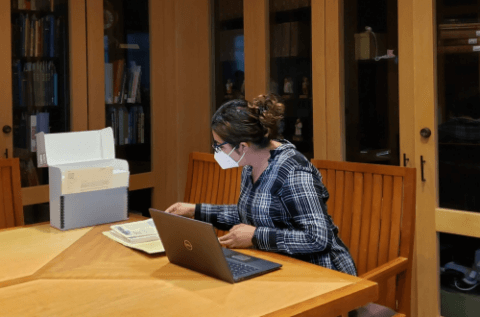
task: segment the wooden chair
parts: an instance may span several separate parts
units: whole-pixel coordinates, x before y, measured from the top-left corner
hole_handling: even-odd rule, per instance
[[[240,194],[240,186],[242,169],[238,168],[223,170],[215,160],[213,154],[194,152],[189,155],[189,161],[184,201],[190,203],[226,204],[236,204]],[[218,229],[216,233],[220,236],[227,232]]]
[[[416,181],[415,169],[409,168],[358,163],[326,161],[312,159],[312,163],[322,174],[324,183],[329,192],[330,197],[327,203],[329,213],[332,217],[334,222],[339,228],[339,235],[348,248],[356,264],[359,276],[377,282],[379,286],[380,299],[375,303],[391,308],[397,312],[396,316],[409,316],[411,307],[411,289],[412,261],[414,240]]]
[[[22,203],[20,170],[19,165],[19,158],[12,158],[10,159],[0,159],[0,229],[24,225],[23,207]]]

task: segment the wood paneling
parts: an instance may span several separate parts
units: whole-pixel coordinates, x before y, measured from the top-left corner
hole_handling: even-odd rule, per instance
[[[245,66],[245,92],[246,100],[251,100],[261,94],[266,94],[269,90],[270,58],[269,31],[269,0],[243,0],[244,6],[244,28],[245,44],[244,48]]]
[[[152,167],[155,185],[152,199],[154,208],[167,208],[170,204],[182,200],[187,177],[188,154],[194,151],[209,152],[211,137],[210,124],[212,99],[211,70],[211,26],[210,1],[204,0],[154,1],[150,0],[150,13],[151,77],[152,92],[151,96],[152,116]]]

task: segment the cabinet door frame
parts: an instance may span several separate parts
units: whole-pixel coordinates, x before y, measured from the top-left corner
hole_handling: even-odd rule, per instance
[[[87,69],[85,21],[85,0],[68,0],[69,40],[70,112],[70,121],[71,131],[81,131],[87,129]],[[1,73],[0,80],[1,87],[8,87],[3,93],[0,107],[2,115],[0,125],[9,124],[11,127],[13,122],[12,105],[13,101],[12,90],[12,62],[11,45],[12,41],[11,34],[11,0],[0,0],[0,8],[2,8],[0,15],[1,19],[0,26],[3,32],[0,32],[0,39],[1,43],[10,43],[0,49],[0,69]],[[38,185],[40,186],[22,187],[22,202],[23,206],[49,202],[49,194],[48,185]],[[0,145],[2,145],[2,157],[4,148],[8,149],[9,157],[13,152],[13,132],[8,135],[2,133],[0,137]]]
[[[434,0],[397,0],[398,16],[399,76],[400,163],[403,167],[403,153],[409,160],[405,166],[420,168],[420,155],[427,161],[426,172],[427,182],[422,182],[421,173],[417,170],[417,206],[415,250],[412,289],[412,316],[439,316],[438,243],[435,225],[435,213],[441,213],[446,214],[444,210],[436,210],[438,200],[436,191],[437,185],[435,132],[428,141],[421,138],[419,132],[421,128],[427,126],[434,130],[434,116],[428,115],[434,112],[436,101],[436,85],[434,48]],[[328,122],[338,122],[338,114],[344,115],[343,101],[344,91],[344,82],[338,79],[343,77],[343,68],[337,64],[342,63],[343,35],[343,0],[325,4],[325,44],[328,48],[325,54],[325,60],[334,63],[334,72],[325,71],[326,118]],[[333,142],[327,137],[327,159],[345,160],[344,152],[339,150],[339,144],[345,145],[344,128],[327,126],[327,135],[334,136]]]

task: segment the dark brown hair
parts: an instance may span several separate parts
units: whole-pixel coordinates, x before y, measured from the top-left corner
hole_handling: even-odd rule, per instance
[[[224,103],[215,113],[212,118],[211,125],[212,129],[225,141],[236,147],[242,142],[251,142],[260,148],[264,148],[268,146],[270,140],[278,138],[281,134],[281,123],[283,119],[284,110],[284,106],[274,94],[261,95],[254,99],[252,103],[245,101],[247,100],[237,99]]]

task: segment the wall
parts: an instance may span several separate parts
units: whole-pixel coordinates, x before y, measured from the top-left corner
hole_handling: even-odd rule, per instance
[[[155,185],[157,189],[153,192],[152,203],[154,208],[166,208],[172,203],[183,200],[189,153],[195,151],[210,152],[211,136],[209,126],[211,114],[212,94],[211,62],[212,56],[211,43],[210,0],[152,0],[150,11],[151,31],[152,73],[151,77],[152,87],[158,87],[152,91],[152,135],[155,143],[163,145],[153,149],[152,168],[155,172]]]

